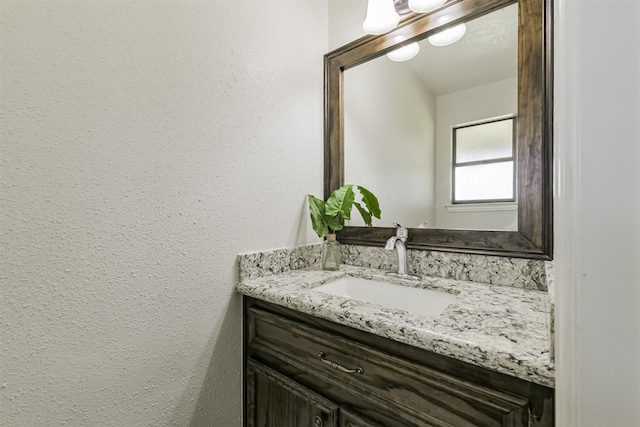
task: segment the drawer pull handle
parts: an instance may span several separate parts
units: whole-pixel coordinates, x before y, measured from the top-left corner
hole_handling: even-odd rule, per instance
[[[358,367],[354,369],[349,369],[344,367],[339,364],[326,359],[325,360],[325,355],[322,351],[317,355],[320,357],[321,361],[335,369],[345,373],[356,373],[360,374],[364,373],[364,372],[363,368],[359,367]]]

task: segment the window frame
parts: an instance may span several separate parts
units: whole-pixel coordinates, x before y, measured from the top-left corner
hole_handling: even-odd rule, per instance
[[[515,115],[497,117],[457,126],[452,127],[452,151],[451,174],[451,205],[476,204],[502,203],[509,202],[517,202],[517,167],[515,154],[517,147],[517,116]],[[492,199],[456,200],[455,194],[456,186],[455,173],[457,167],[472,166],[488,164],[504,163],[509,161],[513,162],[512,177],[513,198]],[[466,128],[504,121],[506,120],[512,120],[512,153],[511,157],[504,157],[457,163],[456,156],[457,130]]]

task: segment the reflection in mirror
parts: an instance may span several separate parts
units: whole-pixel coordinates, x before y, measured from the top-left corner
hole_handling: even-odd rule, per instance
[[[452,204],[481,203],[492,204],[502,202],[515,202],[515,165],[514,161],[515,135],[515,116],[454,127],[452,142]]]
[[[454,129],[474,124],[517,116],[518,94],[517,75],[518,7],[516,3],[467,22],[467,32],[457,43],[436,48],[426,39],[420,41],[420,53],[407,62],[392,62],[384,55],[344,71],[344,183],[363,183],[378,195],[383,212],[382,219],[375,226],[391,226],[394,221],[411,228],[498,230],[517,230],[517,208],[515,202],[454,203],[454,166],[453,145]],[[501,186],[516,189],[512,172],[506,185],[500,178]],[[347,225],[362,225],[355,220]]]

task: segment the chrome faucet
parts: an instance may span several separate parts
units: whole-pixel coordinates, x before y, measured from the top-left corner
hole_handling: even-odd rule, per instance
[[[419,280],[420,276],[408,273],[408,266],[406,248],[405,243],[408,238],[408,230],[395,222],[396,231],[396,235],[388,239],[385,246],[385,250],[396,250],[397,256],[398,271],[394,272],[390,271],[385,274],[401,278],[415,280]]]

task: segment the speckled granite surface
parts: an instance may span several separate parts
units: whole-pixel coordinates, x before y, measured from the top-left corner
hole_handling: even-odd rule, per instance
[[[407,250],[408,262],[411,272],[423,276],[438,277],[529,289],[534,289],[543,291],[547,290],[544,261],[538,260],[444,252],[413,250]],[[350,265],[376,268],[386,270],[397,270],[397,257],[395,251],[388,251],[383,248],[351,245],[342,245],[342,263]]]
[[[321,244],[315,244],[291,248],[287,248],[241,254],[237,257],[238,277],[240,281],[257,278],[313,266],[320,266],[321,262]]]
[[[398,341],[546,386],[554,387],[554,369],[549,357],[550,342],[549,335],[549,300],[547,292],[504,286],[494,286],[444,278],[425,277],[419,282],[405,282],[385,276],[382,270],[344,265],[339,272],[329,272],[314,268],[288,271],[284,273],[254,278],[248,273],[240,275],[245,278],[236,286],[239,292],[246,295]],[[443,313],[436,317],[429,317],[327,294],[312,290],[321,284],[344,275],[350,275],[444,291],[458,296],[456,302],[447,307]]]
[[[555,360],[555,291],[555,282],[553,262],[548,260],[545,264],[545,270],[548,287],[549,304],[550,306],[549,315],[550,345],[550,359],[553,363]]]
[[[482,283],[545,291],[547,290],[547,282],[545,274],[545,262],[540,260],[511,258],[468,254],[413,250],[408,250],[408,259],[411,272],[423,276],[447,278]],[[321,243],[289,249],[282,249],[238,255],[239,281],[312,266],[319,266]],[[383,248],[352,245],[341,245],[342,264],[386,270],[397,270],[397,257],[394,251],[387,251]]]

